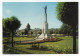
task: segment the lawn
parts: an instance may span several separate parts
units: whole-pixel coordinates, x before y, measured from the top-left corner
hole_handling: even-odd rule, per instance
[[[3,52],[6,53],[14,53],[27,54],[55,54],[62,53],[60,54],[66,53],[64,54],[68,53],[72,53],[73,52],[72,48],[73,50],[73,39],[70,35],[70,37],[64,37],[66,36],[62,37],[56,37],[62,39],[61,41],[55,42],[48,42],[40,43],[40,47],[43,46],[44,47],[48,47],[45,49],[32,49],[32,45],[31,44],[23,45],[17,45],[17,44],[13,47],[15,48],[9,48],[9,51],[7,52]],[[14,37],[14,41],[18,41],[29,40],[33,39],[35,37]],[[78,53],[78,39],[76,39],[77,41],[77,48],[76,49]],[[4,39],[3,38],[3,40],[4,40]],[[37,44],[36,43],[36,45],[37,45]]]

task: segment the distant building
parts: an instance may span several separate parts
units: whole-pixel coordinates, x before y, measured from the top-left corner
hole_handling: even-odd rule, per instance
[[[20,30],[16,31],[16,35],[25,35],[25,29]]]

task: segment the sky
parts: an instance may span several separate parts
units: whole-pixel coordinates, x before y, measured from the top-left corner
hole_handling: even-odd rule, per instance
[[[44,20],[44,8],[47,4],[47,16],[48,26],[49,30],[51,28],[60,28],[62,24],[62,22],[57,19],[57,12],[56,14],[57,11],[56,10],[57,2],[3,2],[3,9],[2,7],[3,11],[3,18],[11,17],[12,16],[16,16],[21,23],[21,28],[20,26],[19,30],[24,29],[25,29],[28,23],[30,24],[31,28],[32,29],[37,28],[41,28],[42,29],[43,28]]]

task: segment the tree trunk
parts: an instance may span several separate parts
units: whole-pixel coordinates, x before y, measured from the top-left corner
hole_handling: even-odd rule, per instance
[[[73,27],[73,53],[76,54],[76,27]]]
[[[12,47],[14,47],[13,44],[13,30],[12,33]]]
[[[69,30],[68,32],[68,38],[70,35]]]

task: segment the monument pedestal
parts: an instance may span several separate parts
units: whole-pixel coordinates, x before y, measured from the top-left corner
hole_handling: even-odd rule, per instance
[[[49,38],[51,38],[53,37],[49,34],[44,34],[46,35],[42,34],[40,36],[35,38],[35,40],[41,40]]]

